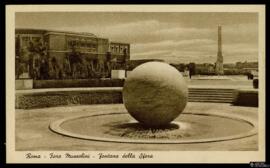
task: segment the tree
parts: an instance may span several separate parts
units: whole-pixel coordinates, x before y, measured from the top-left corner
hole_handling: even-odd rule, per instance
[[[41,72],[40,69],[42,60],[46,60],[47,52],[47,46],[41,40],[41,39],[34,41],[28,41],[28,42],[27,46],[21,47],[19,43],[19,37],[17,37],[16,40],[16,46],[15,44],[16,49],[17,65],[15,66],[18,66],[18,77],[21,73],[26,72],[28,72],[29,76],[30,77],[34,79],[40,79]]]
[[[190,63],[189,66],[189,71],[190,79],[192,75],[195,75],[196,71],[196,67],[195,63]]]
[[[82,78],[86,78],[90,76],[89,73],[89,72],[91,68],[92,64],[88,64],[90,63],[88,62],[83,54],[75,48],[75,45],[72,45],[72,50],[70,54],[69,53],[68,58],[70,65],[71,76],[73,79]]]

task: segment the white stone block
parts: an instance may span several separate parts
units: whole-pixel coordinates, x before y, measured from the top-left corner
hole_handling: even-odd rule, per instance
[[[111,70],[111,78],[114,79],[124,79],[125,77],[125,70]]]
[[[132,71],[128,71],[127,70],[126,77],[128,77],[131,72]]]
[[[27,78],[25,79],[29,78],[29,76],[28,72],[26,72],[22,73],[19,77],[20,79],[24,79]]]
[[[23,89],[24,85],[24,81],[20,79],[21,80],[15,80],[15,88],[16,90],[20,90]]]
[[[32,89],[33,89],[33,79],[17,79],[19,80],[15,80],[15,89],[17,90]]]

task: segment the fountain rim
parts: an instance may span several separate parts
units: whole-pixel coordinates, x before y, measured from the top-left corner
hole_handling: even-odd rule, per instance
[[[251,130],[236,135],[232,135],[212,138],[190,139],[182,140],[184,139],[174,140],[155,140],[135,139],[131,139],[111,138],[107,138],[95,136],[84,135],[71,132],[66,130],[61,127],[62,124],[71,120],[90,117],[104,115],[108,115],[127,114],[128,116],[128,113],[122,112],[107,112],[103,113],[99,112],[95,112],[90,115],[80,115],[68,117],[54,121],[50,123],[49,128],[52,132],[59,134],[63,136],[79,139],[103,142],[119,143],[142,144],[185,144],[206,143],[217,142],[233,140],[240,139],[248,137],[250,137],[257,134],[258,126],[256,122],[250,118],[248,117],[240,116],[236,114],[221,113],[209,112],[204,113],[194,112],[190,113],[184,112],[180,114],[183,115],[196,115],[211,116],[225,118],[234,120],[247,123],[253,127]]]

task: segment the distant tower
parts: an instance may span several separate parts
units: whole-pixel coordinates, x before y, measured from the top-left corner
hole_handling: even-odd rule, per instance
[[[222,47],[222,37],[221,30],[222,32],[222,28],[219,24],[218,29],[218,49],[217,56],[217,60],[215,64],[215,71],[217,75],[222,75],[224,74],[223,65]]]

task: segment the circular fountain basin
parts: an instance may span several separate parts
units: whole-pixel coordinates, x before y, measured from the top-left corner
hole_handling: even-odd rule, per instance
[[[121,113],[105,112],[99,112],[97,113],[93,113],[89,115],[75,116],[66,118],[52,122],[49,127],[52,131],[65,136],[81,139],[107,142],[130,143],[161,144],[175,144],[194,143],[217,142],[238,139],[248,137],[257,134],[257,124],[248,118],[244,118],[234,114],[218,113],[183,113],[170,124],[159,128],[152,128],[142,125],[136,121],[126,112]]]

